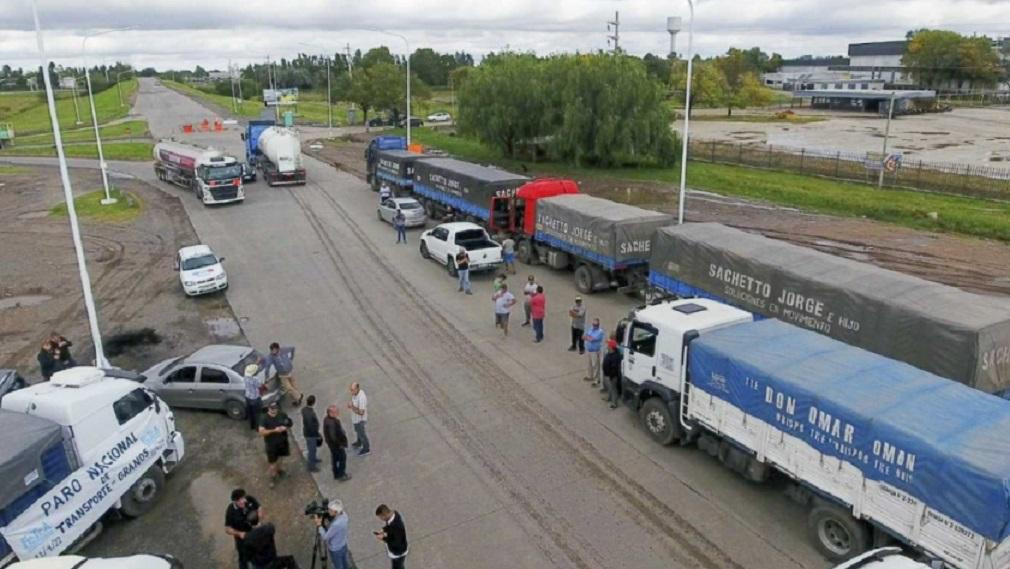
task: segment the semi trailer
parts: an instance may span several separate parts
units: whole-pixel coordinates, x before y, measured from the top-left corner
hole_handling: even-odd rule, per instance
[[[451,158],[435,157],[414,162],[412,191],[415,197],[424,204],[429,218],[440,219],[452,214],[459,221],[469,221],[486,224],[491,218],[492,198],[510,198],[514,196],[518,188],[527,182],[529,178],[492,167],[479,165]]]
[[[224,154],[220,151],[191,144],[167,140],[163,140],[154,146],[154,171],[158,179],[192,191],[204,205],[220,204],[243,201],[245,196],[242,179],[242,166],[236,158]]]
[[[856,556],[871,548],[896,542],[954,569],[1008,569],[1010,563],[1010,406],[1006,401],[902,363],[774,319],[755,320],[751,313],[707,298],[664,301],[636,310],[622,326],[622,402],[637,412],[646,432],[656,443],[695,445],[747,479],[761,483],[777,472],[792,482],[788,494],[809,506],[808,527],[813,541],[826,557],[837,561]]]
[[[366,163],[366,180],[371,186],[374,191],[378,191],[380,184],[380,179],[378,175],[380,155],[384,151],[407,151],[406,137],[387,135],[381,135],[373,138],[365,150],[364,155]],[[380,178],[408,191],[412,185],[413,171],[411,167],[409,174],[399,166],[391,168],[387,165],[384,169],[386,175]],[[398,162],[400,154],[396,154],[392,159]],[[414,157],[418,154],[409,154]]]
[[[246,131],[241,135],[245,145],[247,163],[261,171],[269,186],[286,185],[301,185],[306,183],[306,172],[302,163],[300,140],[297,132],[289,128],[277,126],[274,120],[252,120],[247,124]]]

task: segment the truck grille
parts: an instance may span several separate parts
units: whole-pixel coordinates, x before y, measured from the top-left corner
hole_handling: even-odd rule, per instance
[[[236,198],[238,194],[238,187],[233,185],[227,186],[217,186],[211,188],[211,194],[215,200],[232,199]]]

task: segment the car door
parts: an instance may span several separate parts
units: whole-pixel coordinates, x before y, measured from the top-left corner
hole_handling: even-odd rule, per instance
[[[387,222],[392,223],[393,216],[395,212],[395,203],[390,199],[385,199],[379,206],[380,215],[383,220]]]
[[[200,366],[199,379],[196,390],[197,403],[200,408],[209,409],[222,409],[225,402],[236,388],[231,383],[231,379],[227,371],[217,366],[209,365]],[[243,393],[239,393],[239,398],[244,397]]]
[[[628,332],[626,351],[622,364],[624,376],[634,383],[640,385],[647,381],[654,381],[656,377],[656,349],[658,330],[649,323],[633,321]]]
[[[196,387],[197,367],[193,365],[184,365],[172,370],[164,377],[159,394],[171,407],[193,407],[196,400]]]
[[[448,247],[447,240],[448,234],[448,230],[442,227],[436,227],[429,235],[427,246],[432,257],[439,263],[444,263],[447,255]]]

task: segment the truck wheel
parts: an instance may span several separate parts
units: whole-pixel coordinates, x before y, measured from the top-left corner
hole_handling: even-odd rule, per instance
[[[159,497],[164,486],[165,478],[164,473],[159,466],[155,465],[142,475],[121,498],[123,514],[128,517],[135,518],[144,514],[151,510]]]
[[[535,261],[535,257],[533,254],[533,247],[529,240],[524,239],[519,241],[516,247],[516,251],[519,261],[525,264],[530,265],[536,264]]]
[[[574,276],[574,283],[576,288],[580,293],[587,294],[591,294],[593,290],[593,277],[592,272],[589,266],[585,264],[581,264],[575,269]]]
[[[675,426],[674,419],[670,414],[668,407],[664,401],[656,396],[645,401],[639,411],[639,416],[645,429],[652,439],[660,445],[667,446],[675,442],[680,431],[679,424]]]
[[[823,503],[813,507],[808,518],[808,529],[813,540],[820,551],[830,560],[834,562],[840,562],[865,552],[868,548],[870,543],[870,533],[867,525],[853,518],[851,513],[837,506]]]
[[[457,268],[452,256],[448,256],[446,260],[446,264],[447,272],[453,277],[457,277],[458,273]]]
[[[421,240],[419,248],[420,255],[425,259],[430,259],[430,253],[425,242]]]
[[[425,211],[428,218],[435,219],[437,215],[436,209],[434,203],[430,201],[424,201],[424,207]]]
[[[246,418],[246,408],[244,402],[232,400],[225,403],[225,409],[226,413],[229,418],[237,420],[242,420]]]
[[[595,266],[591,266],[590,269],[593,290],[601,290],[610,288],[610,280],[606,272],[605,272],[600,268]]]

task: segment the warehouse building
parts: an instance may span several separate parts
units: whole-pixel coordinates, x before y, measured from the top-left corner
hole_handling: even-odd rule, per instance
[[[809,98],[811,108],[874,113],[884,116],[888,114],[892,94],[894,98],[894,116],[913,114],[936,109],[936,92],[928,90],[904,90],[898,91],[829,89],[827,90],[806,90],[793,92],[795,97]]]

